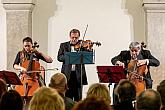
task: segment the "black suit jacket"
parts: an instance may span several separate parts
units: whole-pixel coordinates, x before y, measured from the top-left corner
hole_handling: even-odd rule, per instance
[[[63,62],[61,72],[65,74],[67,78],[68,82],[70,79],[71,69],[72,65],[70,64],[65,64],[65,58],[64,56],[65,52],[71,52],[71,48],[69,40],[68,42],[61,43],[60,46],[58,53],[58,54],[57,58],[59,62]],[[76,64],[75,68],[76,70],[76,74],[79,87],[81,84],[81,66],[80,64]],[[87,79],[86,74],[85,67],[86,66],[82,65],[82,83],[83,85],[87,85]]]
[[[150,71],[149,67],[151,66],[155,66],[156,67],[160,65],[159,59],[158,61],[154,56],[152,56],[149,50],[143,50],[139,53],[138,58],[138,60],[147,59],[149,60],[149,64],[147,65],[148,71],[148,72],[145,77],[149,79],[151,79]],[[126,50],[127,51],[121,51],[119,55],[116,56],[111,59],[112,64],[115,65],[117,61],[120,61],[124,63],[126,68],[127,68],[128,64],[131,59],[130,51]],[[146,81],[146,84],[147,88],[152,88],[152,82],[150,82]]]

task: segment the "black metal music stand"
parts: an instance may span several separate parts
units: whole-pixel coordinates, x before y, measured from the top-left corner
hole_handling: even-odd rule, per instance
[[[0,78],[5,80],[6,82],[9,86],[12,85],[22,85],[22,84],[16,73],[11,71],[7,71],[3,70],[4,71],[0,71]]]
[[[97,72],[98,70],[97,74],[98,72],[99,81],[103,83],[111,83],[109,84],[113,83],[117,83],[122,79],[126,79],[126,74],[125,76],[124,70],[122,66],[97,66]]]
[[[81,91],[82,89],[82,65],[85,64],[94,64],[94,53],[92,52],[83,51],[80,51],[76,52],[66,52],[65,55],[65,64],[80,64],[81,66],[81,74],[80,72],[81,76],[80,74],[81,78],[81,82],[80,80],[81,84]]]

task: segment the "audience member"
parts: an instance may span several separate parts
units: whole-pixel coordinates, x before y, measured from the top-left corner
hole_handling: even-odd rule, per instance
[[[120,80],[119,84],[117,86],[114,91],[115,91],[115,93],[118,97],[119,103],[116,105],[114,107],[115,110],[135,110],[135,108],[133,104],[134,99],[135,101],[136,95],[136,88],[134,84],[128,80],[126,79],[122,79],[124,80]]]
[[[71,110],[71,109],[75,103],[76,102],[71,99],[65,96],[65,94],[68,88],[67,84],[67,80],[66,76],[62,73],[57,73],[55,74],[51,77],[51,78],[50,82],[49,87],[56,89],[61,96],[64,100],[65,106],[65,110]]]
[[[160,93],[162,104],[161,110],[165,110],[165,80],[161,81],[159,85],[157,87],[157,91]]]
[[[23,102],[22,98],[18,92],[14,90],[10,90],[8,91],[3,94],[1,99],[0,110],[23,110]]]
[[[110,93],[107,87],[103,84],[97,83],[93,83],[95,84],[92,84],[89,88],[87,92],[87,97],[91,96],[95,96],[99,98],[103,98],[105,100],[110,104],[111,104],[111,100]]]
[[[58,92],[50,88],[46,87],[42,87],[40,88],[36,91],[35,92],[30,102],[29,109],[30,110],[64,110],[65,108],[64,102],[60,95],[59,96]]]
[[[2,79],[0,79],[0,100],[2,95],[3,95],[3,93],[7,91],[7,89],[6,82]]]
[[[106,102],[108,101],[106,101],[101,98],[99,98],[95,96],[91,96],[84,99],[85,100],[80,101],[77,103],[75,105],[72,110],[111,110],[109,103]]]
[[[136,106],[137,110],[160,110],[161,103],[161,99],[160,94],[156,91],[152,89],[148,89],[144,91],[137,97],[137,102]]]

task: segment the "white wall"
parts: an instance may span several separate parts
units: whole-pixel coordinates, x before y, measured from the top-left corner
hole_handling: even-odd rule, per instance
[[[0,2],[0,51],[1,49],[0,56],[0,70],[5,70],[7,67],[7,52],[6,37],[6,16],[4,8],[3,10],[3,6]]]
[[[130,15],[131,20],[130,18],[131,22],[131,32],[134,37],[134,40],[137,41],[142,42],[142,41],[146,42],[145,29],[146,28],[145,23],[145,14],[144,10],[142,6],[143,0],[123,0],[124,2],[124,6],[123,6],[126,11],[125,12],[129,17]]]
[[[52,15],[53,16],[54,16],[54,12],[57,6],[56,5],[56,0],[36,0],[36,4],[35,6],[32,15],[33,13],[32,20],[32,37],[34,41],[37,41],[40,46],[38,49],[43,52],[43,53],[48,54],[48,29],[49,29],[48,25],[48,21]],[[46,69],[46,63],[41,61],[41,65],[43,65]]]

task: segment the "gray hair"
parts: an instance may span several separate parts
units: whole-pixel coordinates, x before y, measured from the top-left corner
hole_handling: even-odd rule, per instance
[[[129,46],[129,48],[130,50],[134,48],[138,48],[138,50],[141,50],[141,44],[138,42],[131,42]]]

